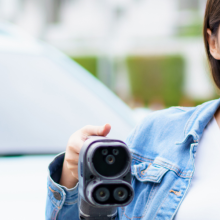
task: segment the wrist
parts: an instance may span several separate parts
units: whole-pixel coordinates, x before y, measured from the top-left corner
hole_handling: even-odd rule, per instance
[[[66,187],[66,188],[70,189],[76,186],[76,185],[78,181],[78,179],[74,177],[69,169],[68,169],[66,160],[64,160],[61,176],[59,183],[61,185]]]

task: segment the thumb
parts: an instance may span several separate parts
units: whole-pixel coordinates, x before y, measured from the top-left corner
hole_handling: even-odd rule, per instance
[[[99,136],[105,136],[110,132],[111,126],[110,124],[106,124],[102,126],[93,126],[89,125],[84,127],[82,130],[82,131],[86,136],[90,136],[94,135]]]
[[[111,125],[110,124],[106,124],[103,126],[102,127],[98,133],[99,136],[105,136],[109,133],[111,129]]]

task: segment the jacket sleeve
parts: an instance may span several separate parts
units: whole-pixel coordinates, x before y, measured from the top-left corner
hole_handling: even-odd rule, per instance
[[[67,189],[67,188],[59,184],[59,182],[61,175],[64,157],[65,153],[60,153],[62,154],[57,155],[54,159],[49,165],[48,173],[47,186],[46,212],[46,220],[63,220],[68,219],[75,220],[79,220],[78,207],[77,203],[78,197],[78,182],[75,187],[71,189]]]
[[[75,187],[71,189],[67,189],[67,188],[59,184],[60,179],[61,175],[64,158],[65,153],[60,153],[62,154],[57,155],[54,159],[49,165],[48,171],[47,188],[46,212],[46,220],[64,220],[68,219],[75,220],[79,220],[78,201],[78,182]],[[128,144],[129,146],[132,141],[136,129],[134,129],[128,137],[126,141],[127,145]],[[117,216],[115,220],[118,220],[122,218],[123,214],[123,209],[119,207],[118,209]]]

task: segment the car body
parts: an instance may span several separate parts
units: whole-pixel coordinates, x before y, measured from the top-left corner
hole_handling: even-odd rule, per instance
[[[0,100],[1,104],[0,113],[0,154],[57,153],[64,150],[69,136],[75,131],[88,124],[99,125],[109,123],[113,126],[110,135],[115,138],[124,139],[135,124],[135,122],[132,110],[125,104],[104,85],[84,69],[75,62],[54,48],[42,42],[26,36],[13,33],[14,29],[8,26],[0,27]]]
[[[134,112],[105,86],[88,72],[68,57],[54,48],[45,43],[32,38],[28,36],[12,24],[0,24],[0,101],[1,105],[0,112],[0,156],[0,179],[0,204],[1,208],[0,219],[29,219],[44,219],[45,206],[47,189],[46,184],[48,163],[53,160],[54,154],[64,151],[69,137],[75,131],[88,124],[96,125],[111,124],[112,128],[108,136],[124,140],[135,125]]]

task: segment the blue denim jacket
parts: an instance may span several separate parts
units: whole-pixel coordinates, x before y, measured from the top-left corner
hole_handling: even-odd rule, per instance
[[[220,99],[208,102],[196,107],[174,107],[149,114],[132,132],[128,137],[126,142],[132,154],[132,185],[135,192],[135,196],[132,202],[127,206],[122,208],[118,208],[118,214],[117,219],[124,220],[136,219],[151,220],[167,220],[173,219],[187,192],[194,172],[194,163],[199,139],[202,135],[204,129],[213,116],[220,104]],[[64,154],[59,154],[49,166],[48,189],[46,213],[46,219],[63,219],[79,220],[77,202],[78,186],[72,189],[68,189],[58,184],[61,172]]]

